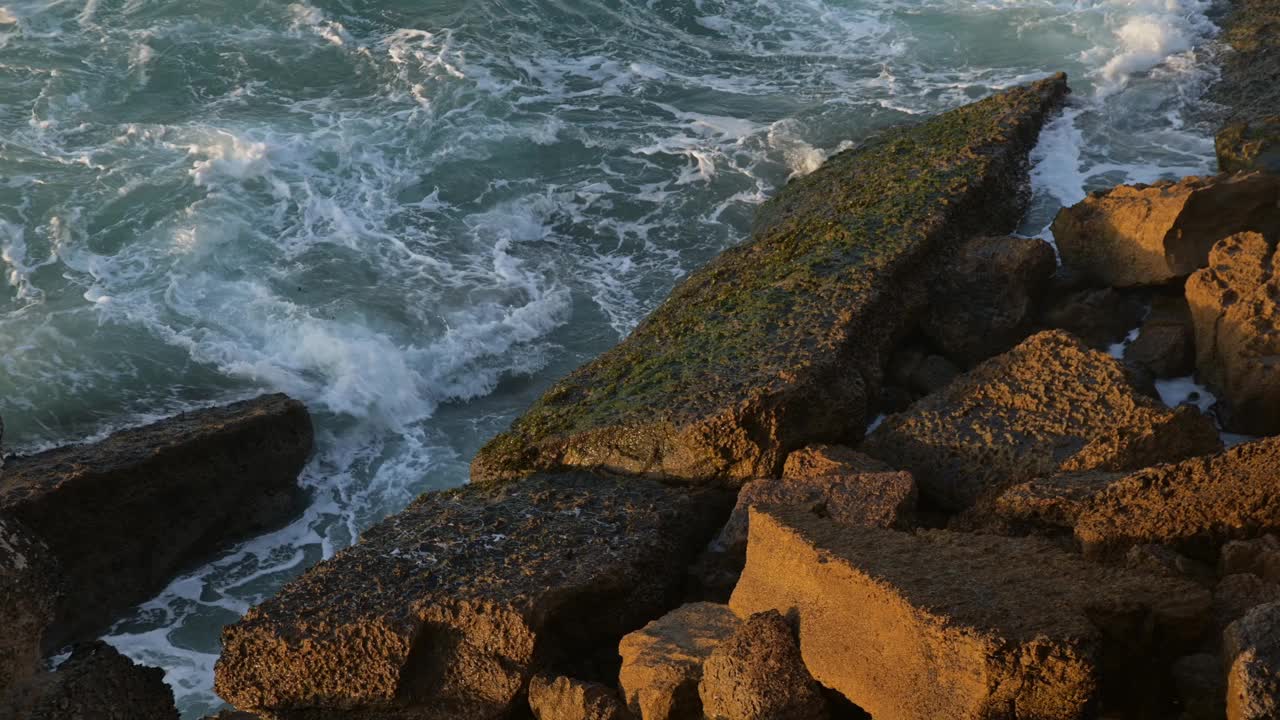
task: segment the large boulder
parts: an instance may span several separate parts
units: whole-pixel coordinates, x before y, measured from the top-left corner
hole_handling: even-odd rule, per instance
[[[118,432],[97,443],[62,448],[9,460],[0,479],[0,510],[18,519],[47,544],[64,571],[68,589],[46,643],[49,649],[104,628],[115,616],[159,592],[176,573],[207,559],[221,548],[282,523],[300,508],[302,497],[296,481],[312,450],[313,430],[304,405],[282,395],[269,396],[178,416],[143,427]]]
[[[1280,601],[1256,607],[1226,630],[1223,637],[1224,655],[1228,665],[1227,684],[1227,720],[1273,720],[1280,716]]]
[[[952,261],[939,270],[929,287],[929,307],[921,324],[922,329],[948,357],[967,366],[1008,350],[1031,334],[1036,320],[1038,305],[1057,267],[1057,259],[1053,248],[1043,240],[1007,236],[977,238],[963,243]]]
[[[788,451],[811,442],[857,440],[866,426],[889,352],[925,308],[929,266],[965,237],[1012,231],[1025,208],[1029,152],[1048,116],[1068,92],[1065,76],[1059,75],[950,111],[926,122],[892,130],[830,160],[814,174],[793,181],[760,211],[752,241],[729,251],[686,279],[623,343],[558,382],[507,431],[488,443],[471,463],[472,480],[483,482],[522,476],[538,470],[584,467],[736,486],[746,479],[777,474]]]
[[[1180,297],[1174,298],[1161,295],[1152,299],[1150,313],[1142,325],[1138,337],[1124,349],[1124,360],[1126,365],[1153,378],[1172,378],[1192,375],[1196,366],[1195,332],[1190,309],[1185,299]]]
[[[68,660],[53,672],[42,673],[14,691],[7,700],[0,700],[0,716],[10,720],[178,720],[179,716],[174,701],[173,693],[164,681],[164,672],[158,668],[138,666],[106,643],[97,641],[77,646]]]
[[[600,478],[581,473],[538,477],[499,486],[476,485],[423,495],[402,512],[369,529],[357,545],[316,566],[223,631],[223,651],[216,668],[216,691],[237,708],[284,720],[325,717],[344,712],[366,717],[498,718],[515,707],[534,673],[577,674],[594,658],[612,653],[623,634],[678,603],[685,569],[727,516],[728,501],[717,493],[672,489],[648,480]]]
[[[1216,135],[1215,146],[1220,171],[1230,173],[1256,171],[1280,174],[1280,115],[1274,115],[1249,122],[1238,122],[1227,125]]]
[[[1034,335],[1011,352],[985,362],[938,393],[922,399],[905,412],[888,417],[868,438],[863,450],[895,466],[913,472],[922,498],[945,509],[960,510],[1012,484],[1055,473],[1091,470],[1122,471],[1211,452],[1222,447],[1213,423],[1193,408],[1170,409],[1135,390],[1122,365],[1109,355],[1085,348],[1078,340],[1058,330]]]
[[[805,667],[788,622],[774,609],[750,616],[728,640],[715,649],[704,665],[699,690],[704,716],[710,720],[826,720],[828,713],[827,705],[819,687]]]
[[[1061,210],[1051,227],[1065,264],[1078,274],[1114,287],[1163,284],[1184,278],[1205,265],[1211,248],[1218,241],[1237,232],[1250,230],[1273,234],[1280,228],[1280,176],[1253,173],[1247,175],[1187,178],[1178,182],[1163,182],[1152,185],[1121,186],[1092,194],[1076,205]]]
[[[1162,697],[1161,682],[1177,651],[1185,651],[1199,639],[1211,601],[1206,591],[1190,582],[1092,564],[1039,539],[929,531],[914,535],[887,530],[841,526],[806,513],[778,509],[753,511],[747,566],[729,604],[740,615],[773,609],[796,619],[803,662],[818,682],[841,693],[877,720],[1016,720],[1075,720],[1092,717],[1104,700],[1118,708],[1132,702],[1157,704]]]
[[[1229,236],[1214,246],[1209,258],[1209,266],[1191,276],[1186,285],[1186,296],[1190,305],[1195,329],[1198,366],[1202,377],[1222,394],[1225,406],[1222,414],[1227,429],[1244,434],[1269,435],[1280,433],[1280,306],[1277,302],[1277,284],[1280,280],[1280,271],[1273,266],[1275,247],[1265,236],[1251,232]]]
[[[0,617],[5,618],[0,633],[0,699],[12,687],[25,681],[37,670],[42,654],[43,640],[47,628],[54,619],[56,605],[61,595],[61,571],[44,544],[32,536],[16,520],[0,516]]]
[[[629,708],[640,720],[703,720],[703,711],[698,689],[705,663],[719,645],[730,639],[741,625],[741,621],[726,605],[698,601],[685,605],[625,636],[618,647],[623,662],[618,679]]]
[[[529,704],[536,720],[630,720],[631,716],[613,689],[598,683],[585,682],[562,676],[553,679],[539,674],[531,679],[528,692]]]

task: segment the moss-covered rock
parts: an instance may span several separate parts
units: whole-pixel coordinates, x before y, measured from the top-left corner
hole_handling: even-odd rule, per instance
[[[471,466],[474,481],[492,481],[568,467],[593,467],[629,473],[732,484],[779,471],[787,452],[811,441],[858,439],[879,384],[884,355],[920,313],[930,261],[962,239],[1013,230],[1025,206],[1028,155],[1048,114],[1068,92],[1065,76],[1058,75],[887,133],[859,148],[836,156],[810,176],[793,182],[760,212],[752,241],[727,252],[690,277],[624,342],[559,382],[506,432],[483,448]]]

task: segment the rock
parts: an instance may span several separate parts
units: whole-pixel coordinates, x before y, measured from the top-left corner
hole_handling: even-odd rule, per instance
[[[1226,630],[1223,637],[1224,654],[1228,664],[1227,681],[1227,720],[1272,720],[1280,716],[1280,603],[1270,603],[1253,609]]]
[[[69,659],[54,672],[43,673],[21,687],[8,698],[8,705],[0,704],[0,716],[13,720],[179,720],[171,689],[164,682],[164,672],[158,668],[138,666],[105,643],[96,641],[77,646]]]
[[[262,720],[260,716],[249,713],[232,710],[224,710],[213,716],[208,716],[203,720]]]
[[[312,427],[305,406],[282,395],[271,396],[181,415],[148,426],[118,432],[95,444],[60,448],[31,456],[11,458],[0,478],[0,511],[9,513],[44,540],[65,573],[67,590],[45,642],[46,650],[104,629],[116,616],[157,593],[179,572],[194,566],[230,544],[281,524],[299,509],[302,498],[296,480],[312,449]]]
[[[1034,328],[1039,303],[1057,267],[1057,259],[1053,248],[1043,240],[1004,236],[977,238],[964,243],[957,252],[955,258],[935,275],[929,289],[929,307],[921,324],[922,330],[949,357],[966,367],[1008,350],[1030,335]]]
[[[365,717],[498,718],[514,709],[532,675],[545,671],[597,679],[577,672],[605,653],[610,659],[621,635],[678,603],[686,568],[727,516],[728,500],[720,493],[674,489],[643,479],[611,479],[579,474],[534,477],[503,485],[475,485],[422,495],[404,511],[368,529],[358,544],[315,567],[225,629],[215,677],[217,693],[238,708],[284,720],[345,712]]]
[[[1155,575],[1162,575],[1193,580],[1199,584],[1212,587],[1214,583],[1214,572],[1211,567],[1187,557],[1165,546],[1156,544],[1145,544],[1131,547],[1125,556],[1125,566],[1131,569]]]
[[[1255,607],[1273,602],[1280,602],[1280,585],[1262,579],[1252,574],[1243,573],[1224,576],[1213,591],[1213,618],[1215,627],[1219,635],[1228,625],[1242,617],[1249,611]]]
[[[777,475],[787,452],[813,442],[857,440],[865,430],[889,352],[916,322],[925,305],[929,268],[959,238],[1009,231],[1017,225],[1027,198],[1027,158],[1046,119],[1068,93],[1065,76],[1058,75],[881,135],[858,148],[832,157],[816,172],[793,181],[759,212],[753,237],[688,277],[622,344],[562,379],[504,433],[485,445],[471,465],[472,480],[484,483],[539,471],[575,467],[736,486],[751,478]]]
[[[1209,593],[1190,582],[1091,564],[1040,539],[932,531],[909,534],[875,528],[848,528],[797,510],[753,510],[747,566],[730,602],[739,615],[775,609],[796,619],[803,662],[819,683],[838,691],[878,720],[1038,718],[1045,720],[1092,717],[1102,699],[1119,706],[1126,700],[1156,702],[1162,697],[1157,684],[1173,658],[1198,642],[1210,604]]]
[[[1179,720],[1222,720],[1225,716],[1226,685],[1222,659],[1216,655],[1201,653],[1180,658],[1172,665],[1172,676],[1181,709]]]
[[[1238,540],[1229,542],[1223,545],[1220,558],[1219,571],[1223,576],[1238,573],[1251,573],[1268,581],[1280,584],[1280,539],[1273,535],[1268,535],[1250,540]]]
[[[1234,432],[1255,435],[1280,434],[1280,308],[1277,304],[1276,287],[1280,277],[1273,265],[1274,246],[1258,233],[1242,233],[1225,239],[1213,248],[1208,267],[1194,274],[1187,283],[1186,295],[1191,307],[1195,330],[1198,367],[1201,375],[1224,399],[1227,412],[1222,413],[1225,427]]]
[[[1224,8],[1226,16],[1213,20],[1224,30],[1217,39],[1231,47],[1228,51],[1220,53],[1218,59],[1221,71],[1221,81],[1212,87],[1210,97],[1213,101],[1227,108],[1231,121],[1244,122],[1273,115],[1280,106],[1280,89],[1274,79],[1280,76],[1280,52],[1275,51],[1280,45],[1280,8],[1271,0],[1236,0]]]
[[[1155,378],[1169,378],[1184,377],[1194,373],[1196,365],[1195,332],[1189,307],[1185,299],[1157,296],[1153,301],[1150,313],[1143,325],[1137,338],[1125,349],[1124,358],[1126,364],[1150,375]]]
[[[868,473],[890,472],[895,470],[887,464],[868,455],[845,446],[820,444],[808,446],[793,452],[787,456],[782,475],[783,479],[804,479],[837,475],[850,475]]]
[[[62,591],[60,582],[61,572],[44,544],[32,536],[15,519],[0,517],[0,615],[4,620],[0,633],[0,698],[12,687],[27,680],[36,670],[42,657],[43,638],[47,628],[53,620],[56,606]]]
[[[1141,323],[1147,309],[1144,300],[1136,294],[1121,292],[1111,288],[1098,289],[1085,289],[1067,293],[1050,304],[1043,313],[1042,322],[1048,328],[1064,330],[1080,339],[1091,348],[1106,350],[1112,345],[1120,342]]]
[[[1280,177],[1254,173],[1246,175],[1186,178],[1179,182],[1161,182],[1154,185],[1119,186],[1108,191],[1094,193],[1076,205],[1061,209],[1051,228],[1065,264],[1083,276],[1113,287],[1163,284],[1178,280],[1205,266],[1211,247],[1221,239],[1249,229],[1271,235],[1280,229]]]
[[[699,691],[705,717],[711,720],[825,720],[828,716],[826,703],[817,684],[806,669],[788,623],[777,611],[771,610],[750,616],[731,637],[714,651],[704,665]]]
[[[951,362],[940,355],[924,355],[907,370],[904,376],[904,384],[910,389],[922,395],[933,393],[949,385],[962,371]]]
[[[600,684],[580,681],[562,676],[554,679],[539,675],[531,680],[529,688],[529,703],[536,720],[627,720],[631,717],[613,689]]]
[[[1229,124],[1216,135],[1215,146],[1220,171],[1230,173],[1257,171],[1280,174],[1280,114],[1252,121]]]
[[[630,711],[642,720],[702,720],[703,713],[698,691],[704,664],[718,646],[733,636],[742,621],[725,605],[700,602],[685,605],[625,636],[619,646],[622,663],[619,682]]]
[[[1050,331],[1035,335],[1009,353],[983,363],[940,392],[916,403],[908,411],[888,417],[868,438],[863,448],[868,454],[914,473],[922,498],[942,508],[960,510],[1015,483],[1060,472],[1123,471],[1215,451],[1222,446],[1213,423],[1193,408],[1168,409],[1157,400],[1137,394],[1120,363],[1103,353],[1089,350],[1064,332]]]

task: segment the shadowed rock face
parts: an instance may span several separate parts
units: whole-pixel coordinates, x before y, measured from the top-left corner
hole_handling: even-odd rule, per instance
[[[1228,665],[1227,688],[1227,720],[1269,720],[1280,716],[1280,601],[1256,607],[1226,630],[1223,635],[1224,655]]]
[[[878,720],[1075,720],[1095,716],[1103,697],[1147,703],[1161,696],[1157,684],[1164,665],[1197,642],[1211,605],[1208,592],[1190,582],[1094,565],[1038,539],[928,531],[915,535],[880,529],[842,526],[806,513],[771,509],[752,513],[747,566],[729,605],[740,615],[773,609],[796,620],[803,661],[818,682],[839,692]]]
[[[705,663],[719,645],[729,640],[740,627],[742,621],[724,604],[697,602],[684,605],[624,637],[618,646],[622,661],[619,682],[629,708],[641,720],[702,720],[704,715],[698,688]]]
[[[1261,171],[1280,175],[1280,114],[1247,122],[1234,123],[1224,128],[1215,138],[1215,148],[1221,172],[1238,172]]]
[[[0,510],[12,514],[46,543],[66,574],[68,590],[45,646],[52,648],[100,629],[120,613],[157,593],[176,573],[203,560],[222,547],[282,523],[301,506],[296,479],[312,450],[313,430],[304,405],[280,394],[220,407],[185,414],[143,427],[119,432],[98,443],[63,448],[9,460],[0,479]]]
[[[164,672],[158,668],[140,667],[105,643],[96,641],[76,647],[70,658],[55,671],[42,673],[10,696],[7,704],[0,699],[0,716],[10,720],[179,720],[171,689],[163,682]]]
[[[59,581],[61,570],[50,556],[48,548],[13,519],[0,516],[0,618],[4,618],[0,630],[0,700],[9,688],[24,681],[35,672],[43,655],[41,650],[46,629],[54,619],[55,608],[62,589]]]
[[[602,650],[612,651],[621,636],[677,603],[686,568],[726,516],[729,502],[715,493],[672,489],[644,480],[605,479],[581,474],[540,476],[501,486],[474,485],[422,496],[405,510],[369,529],[357,545],[317,566],[223,631],[223,652],[216,669],[216,691],[236,707],[283,719],[345,717],[347,712],[363,718],[500,718],[522,701],[527,681],[536,671],[560,670]]]
[[[1007,232],[1017,224],[1026,200],[1027,156],[1046,117],[1068,91],[1062,75],[940,115],[922,124],[888,132],[864,147],[834,157],[812,175],[793,182],[761,210],[753,240],[724,254],[688,279],[627,340],[558,383],[506,432],[484,447],[472,464],[472,480],[484,482],[566,467],[596,467],[631,473],[737,485],[747,478],[776,475],[787,452],[810,441],[857,440],[866,424],[869,398],[877,397],[881,367],[895,339],[914,323],[925,302],[926,266],[952,244],[972,236]]]

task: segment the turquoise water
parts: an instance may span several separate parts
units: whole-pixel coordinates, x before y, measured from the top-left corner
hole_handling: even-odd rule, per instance
[[[305,517],[184,577],[115,628],[107,639],[138,660],[163,667],[187,716],[218,706],[210,690],[219,629],[259,599],[424,490],[464,483],[468,458],[558,376],[616,342],[689,271],[746,236],[754,209],[787,180],[876,131],[1057,70],[1070,72],[1076,97],[1036,150],[1034,207],[1021,231],[1041,235],[1059,204],[1078,201],[1086,188],[1211,170],[1212,149],[1200,93],[1214,75],[1207,4],[1193,0],[735,0],[315,0],[309,4],[267,0],[0,0],[0,401],[9,449],[23,450],[79,439],[188,408],[278,389],[305,400],[316,417],[319,446],[304,478],[314,500]]]

